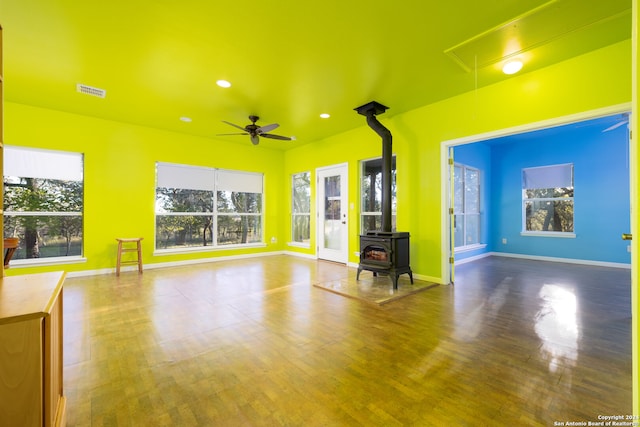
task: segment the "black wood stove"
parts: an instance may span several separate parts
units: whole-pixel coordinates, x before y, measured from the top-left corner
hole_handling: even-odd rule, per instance
[[[393,287],[397,290],[398,284],[398,278],[401,274],[408,273],[412,284],[413,282],[412,272],[409,263],[409,232],[392,232],[372,231],[360,236],[360,262],[357,273],[357,281],[362,270],[372,271],[375,277],[379,273],[388,274],[393,281]]]
[[[366,116],[368,125],[382,138],[383,151],[382,156],[382,231],[372,231],[360,236],[360,260],[356,279],[358,280],[362,270],[372,271],[375,277],[378,273],[387,274],[392,278],[394,290],[398,288],[398,278],[400,274],[408,273],[412,284],[413,279],[409,261],[409,232],[393,232],[391,224],[391,200],[392,158],[392,137],[390,131],[379,122],[375,116],[384,112],[388,108],[374,101],[354,109],[360,114]]]

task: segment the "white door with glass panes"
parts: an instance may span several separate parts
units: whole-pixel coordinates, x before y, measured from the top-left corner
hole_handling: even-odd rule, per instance
[[[348,258],[348,215],[347,208],[348,204],[347,187],[348,168],[346,164],[317,169],[317,205],[318,219],[317,223],[318,249],[317,254],[318,258],[347,264]]]

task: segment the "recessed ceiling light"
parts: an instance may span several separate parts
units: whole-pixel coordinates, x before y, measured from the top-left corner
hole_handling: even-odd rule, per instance
[[[322,113],[321,115],[320,113],[320,117],[325,119],[330,117],[330,114],[326,113]]]
[[[510,61],[504,64],[502,71],[506,74],[511,75],[509,74],[514,74],[521,70],[523,66],[522,62],[518,60],[513,60],[515,61]]]
[[[180,118],[181,121],[189,123],[193,121],[192,120],[190,117],[183,117],[185,116],[181,117]]]
[[[229,81],[223,80],[219,80],[215,83],[219,86],[225,88],[227,88],[231,86],[231,83]]]

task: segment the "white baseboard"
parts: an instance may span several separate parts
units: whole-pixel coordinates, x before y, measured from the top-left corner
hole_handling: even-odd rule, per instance
[[[288,255],[302,258],[316,260],[317,258],[317,256],[313,254],[308,254],[292,251],[284,251],[283,253],[286,255]]]
[[[144,270],[156,269],[169,267],[200,264],[206,263],[219,262],[238,259],[244,259],[280,255],[287,254],[283,251],[276,251],[272,252],[264,252],[253,254],[247,254],[226,256],[176,261],[159,263],[144,264],[143,267]],[[76,271],[67,273],[67,277],[77,277],[92,276],[106,274],[115,274],[115,267],[105,269]],[[126,266],[121,268],[121,272],[133,271],[137,271],[137,265],[135,266]]]
[[[515,258],[535,260],[565,263],[588,265],[595,266],[616,268],[631,269],[631,264],[588,260],[553,257],[529,255],[511,253],[493,252],[482,255],[489,256],[495,256]]]
[[[496,254],[491,252],[487,252],[485,253],[484,253],[473,256],[459,260],[456,260],[454,265],[461,265],[470,262],[478,260]]]

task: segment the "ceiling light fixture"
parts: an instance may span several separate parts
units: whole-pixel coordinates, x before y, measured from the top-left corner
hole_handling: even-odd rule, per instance
[[[330,118],[330,114],[326,113],[322,113],[321,115],[320,113],[320,117],[324,119],[329,118]]]
[[[215,83],[219,86],[223,88],[229,88],[231,85],[232,84],[228,81],[224,80],[219,80]]]
[[[521,70],[523,66],[522,62],[518,60],[512,60],[514,61],[509,61],[505,63],[502,69],[503,73],[507,74],[509,75],[514,74]]]
[[[184,117],[180,117],[180,119],[181,121],[189,123],[193,121],[192,120],[190,117],[182,116]]]

